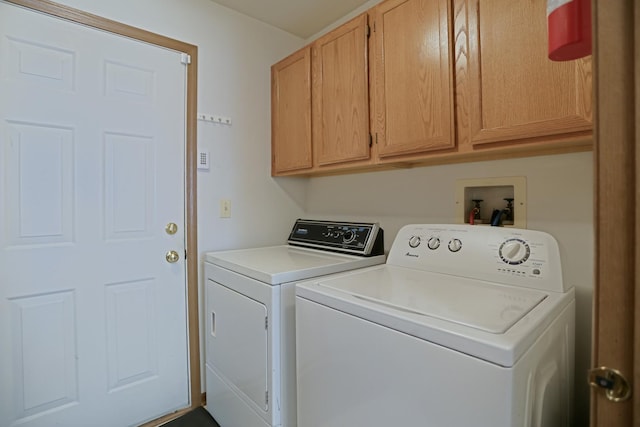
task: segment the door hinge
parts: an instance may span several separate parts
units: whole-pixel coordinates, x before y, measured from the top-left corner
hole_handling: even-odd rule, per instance
[[[370,132],[369,139],[369,147],[372,147],[373,143],[373,137],[371,133]]]
[[[185,65],[189,65],[191,62],[191,57],[190,55],[185,53],[181,53],[181,63]]]
[[[184,258],[186,261],[187,257],[187,252],[185,249],[184,254]]]
[[[368,25],[367,24],[366,33],[367,38],[369,38],[371,35],[371,27]]]
[[[269,392],[267,391],[265,391],[265,405],[268,405],[269,403]]]
[[[265,317],[265,330],[268,330],[268,317]]]

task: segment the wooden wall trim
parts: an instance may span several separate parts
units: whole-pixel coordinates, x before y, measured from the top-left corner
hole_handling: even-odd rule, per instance
[[[3,1],[64,19],[98,29],[136,39],[181,52],[189,53],[189,50],[198,50],[196,46],[135,27],[89,13],[47,0],[5,0]]]
[[[594,86],[596,103],[595,148],[595,275],[592,356],[592,367],[605,366],[619,370],[631,381],[634,369],[634,327],[629,327],[634,321],[637,253],[636,249],[638,216],[636,182],[635,86],[634,77],[634,27],[633,0],[623,0],[612,2],[593,1],[595,77]],[[601,392],[591,389],[591,427],[631,425],[633,413],[633,400],[617,403],[609,402]]]
[[[634,47],[635,51],[633,56],[635,59],[634,67],[635,81],[635,146],[636,150],[635,155],[636,168],[635,185],[635,222],[636,226],[635,233],[635,293],[634,346],[634,367],[632,383],[634,388],[633,398],[633,425],[640,426],[640,278],[638,274],[640,271],[640,246],[640,176],[637,169],[640,164],[640,2],[634,1]]]
[[[197,90],[198,50],[197,46],[98,16],[47,0],[4,0],[10,3],[80,24],[180,52],[190,55],[191,62],[187,69],[186,108],[185,207],[187,261],[186,265],[187,279],[187,297],[190,373],[190,386],[191,408],[201,406],[202,402],[199,328],[198,279],[197,218],[197,171],[195,166],[197,157]]]

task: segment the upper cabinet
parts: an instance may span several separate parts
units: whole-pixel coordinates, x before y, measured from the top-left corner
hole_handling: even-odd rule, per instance
[[[453,68],[451,51],[450,0],[388,0],[374,8],[373,32],[375,39],[375,128],[378,157],[383,161],[399,155],[417,154],[454,147]]]
[[[518,145],[551,141],[558,146],[572,138],[590,135],[592,128],[592,75],[591,57],[575,61],[553,62],[547,56],[546,2],[525,0],[455,0],[456,18],[454,27],[456,40],[462,40],[456,51],[456,62],[458,139],[463,149],[490,148],[506,141]]]
[[[272,124],[272,174],[276,175],[289,172],[304,171],[312,167],[312,158],[311,93],[311,47],[305,47],[271,67],[271,102]]]
[[[368,57],[368,35],[367,15],[363,14],[316,40],[312,46],[312,106],[314,161],[318,168],[358,160],[368,160],[370,156],[369,100]]]
[[[354,19],[321,37],[305,48],[272,67],[272,167],[272,175],[307,175],[333,173],[340,171],[501,158],[592,149],[592,72],[590,57],[575,61],[552,62],[547,57],[546,1],[541,0],[386,0]]]

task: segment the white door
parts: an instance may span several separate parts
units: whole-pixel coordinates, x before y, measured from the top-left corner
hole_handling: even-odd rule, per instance
[[[184,211],[185,92],[186,70],[179,53],[117,36],[0,2],[0,426],[93,426],[115,427],[138,424],[189,405],[186,310]],[[179,261],[169,264],[164,255],[174,249],[179,255]],[[175,235],[164,231],[169,222],[178,225]]]

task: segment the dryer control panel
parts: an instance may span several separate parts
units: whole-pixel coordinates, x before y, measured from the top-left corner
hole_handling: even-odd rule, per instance
[[[383,231],[377,223],[358,223],[297,219],[287,241],[291,245],[307,247],[364,256],[375,256],[384,254]]]
[[[386,263],[404,267],[483,280],[511,285],[558,292],[566,292],[563,282],[560,256],[557,241],[548,233],[532,230],[509,228],[446,224],[441,225],[427,224],[412,224],[402,228],[395,239]]]

